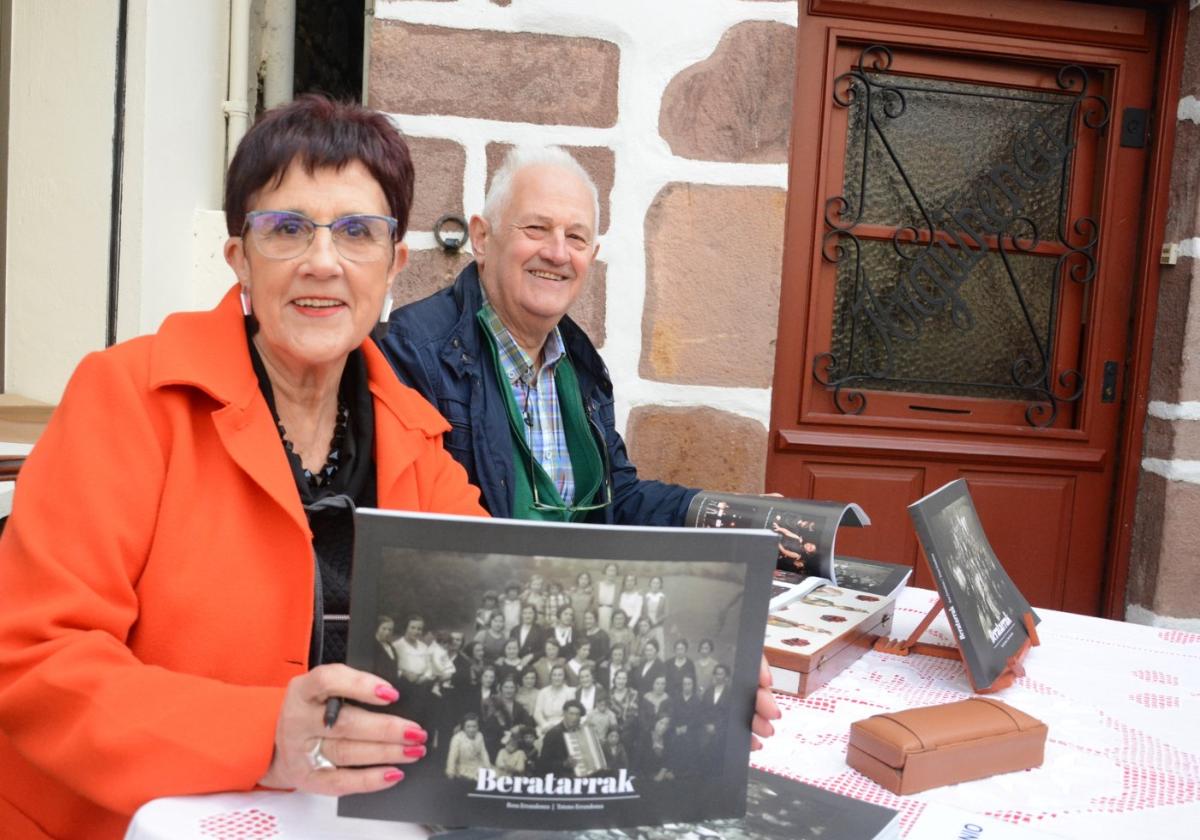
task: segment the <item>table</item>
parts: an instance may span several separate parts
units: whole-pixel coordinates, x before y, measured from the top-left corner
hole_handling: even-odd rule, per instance
[[[1043,835],[1066,838],[1194,838],[1200,836],[1200,635],[1149,627],[1039,609],[1041,646],[1031,649],[1025,660],[1026,676],[993,696],[1047,723],[1049,731],[1043,767],[900,797],[881,788],[843,763],[851,722],[881,712],[954,701],[972,696],[960,662],[923,656],[900,657],[872,651],[807,699],[779,698],[785,714],[763,751],[752,756],[752,763],[840,793],[901,810],[901,835],[910,838],[959,836],[940,833],[934,826],[970,814],[985,830],[980,837]],[[936,593],[908,587],[898,599],[892,635],[907,638],[936,600]],[[923,637],[926,641],[953,644],[944,613]]]
[[[126,834],[126,840],[281,840],[422,840],[430,834],[419,825],[352,818],[343,818],[336,816],[336,798],[291,792],[257,791],[253,792],[165,798],[152,801],[138,810]]]
[[[763,750],[751,756],[754,764],[843,794],[901,810],[901,835],[911,840],[974,837],[967,825],[979,826],[979,840],[1029,837],[1178,839],[1200,837],[1200,635],[1039,609],[1041,646],[1031,650],[1025,661],[1027,675],[995,696],[1050,725],[1044,766],[898,798],[849,768],[843,761],[851,722],[875,713],[962,699],[972,695],[960,662],[921,656],[902,657],[870,652],[809,698],[779,697],[784,716]],[[332,799],[293,793],[259,792],[162,799],[147,804],[136,814],[126,840],[241,838],[349,838],[355,840],[425,837],[418,826],[336,817]],[[906,638],[935,601],[934,592],[908,587],[899,597],[892,633]],[[944,614],[933,623],[924,640],[952,644]]]

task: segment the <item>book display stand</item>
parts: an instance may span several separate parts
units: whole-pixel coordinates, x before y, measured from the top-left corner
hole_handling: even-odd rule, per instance
[[[974,693],[990,693],[1006,687],[1025,674],[1022,661],[1032,646],[1039,644],[1036,628],[1038,617],[1002,566],[986,537],[964,478],[946,484],[908,507],[940,598],[909,639],[901,643],[887,643],[879,649],[903,655],[910,651],[961,660]],[[935,645],[919,641],[939,612],[945,611],[955,646]]]
[[[883,636],[875,642],[874,649],[882,653],[905,656],[912,653],[962,661],[966,665],[963,653],[959,645],[945,645],[918,641],[938,615],[945,609],[940,595],[927,614],[907,639],[902,640]],[[1024,676],[1025,672],[1022,662],[1030,647],[1040,644],[1033,613],[1027,611],[1022,619],[1028,637],[1014,654],[1008,658],[1004,669],[990,685],[982,686],[977,685],[970,668],[965,668],[974,693],[985,694],[994,692],[1012,685],[1016,678]]]

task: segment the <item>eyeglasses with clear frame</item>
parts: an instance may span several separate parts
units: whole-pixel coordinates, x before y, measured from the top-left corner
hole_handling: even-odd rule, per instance
[[[267,259],[282,260],[296,258],[305,253],[313,241],[317,228],[328,228],[334,245],[339,254],[346,259],[361,263],[381,261],[390,258],[398,224],[396,219],[388,216],[361,214],[345,215],[325,224],[318,223],[301,213],[290,211],[259,210],[247,213],[243,230],[243,238],[248,231],[257,251]]]

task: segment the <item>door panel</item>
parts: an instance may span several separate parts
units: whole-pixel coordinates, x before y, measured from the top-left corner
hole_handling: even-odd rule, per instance
[[[1070,542],[1070,528],[1058,529],[1063,522],[1070,523],[1074,501],[1075,479],[1068,476],[999,473],[970,470],[959,475],[967,480],[983,526],[998,559],[1010,573],[1021,592],[1033,603],[1048,604],[1061,602]],[[1044,537],[1048,534],[1053,536],[1048,542]]]
[[[936,20],[890,5],[886,22],[851,19],[849,8],[878,18],[877,4],[811,0],[800,21],[785,257],[772,410],[773,448],[768,458],[768,487],[789,494],[859,501],[875,522],[866,532],[841,536],[838,550],[911,564],[918,560],[905,504],[960,475],[967,478],[998,555],[1033,604],[1096,614],[1100,607],[1121,403],[1104,372],[1120,374],[1128,352],[1128,325],[1147,149],[1121,146],[1117,129],[1124,107],[1152,105],[1158,18],[1152,11],[1066,2],[1043,4],[1063,38],[1049,41],[1035,28],[1026,39],[1007,22],[987,34],[992,3],[955,0],[955,17]],[[1096,43],[1095,31],[1109,24],[1128,30],[1117,42]],[[959,19],[967,8],[978,10],[970,27]],[[921,563],[914,581],[930,582]],[[848,18],[813,11],[831,7]]]
[[[914,531],[906,520],[905,507],[923,495],[924,470],[919,468],[866,466],[851,462],[807,461],[800,479],[807,485],[804,497],[824,499],[855,499],[872,517],[872,525],[864,529],[848,528],[839,531],[836,548],[839,554],[871,558],[894,552],[908,558],[908,564],[916,557],[917,541]]]

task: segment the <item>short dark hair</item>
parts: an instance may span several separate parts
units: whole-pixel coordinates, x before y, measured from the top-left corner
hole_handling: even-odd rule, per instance
[[[268,185],[277,186],[293,161],[299,162],[307,174],[328,166],[338,170],[357,160],[363,164],[379,184],[387,200],[391,215],[397,219],[396,240],[405,235],[413,197],[414,173],[410,152],[401,134],[384,115],[352,102],[340,102],[318,94],[305,94],[291,102],[264,113],[243,137],[228,170],[225,189],[224,209],[229,236],[240,236],[243,232],[247,210],[254,195]]]
[[[575,699],[568,699],[563,703],[562,711],[565,713],[568,708],[575,708],[582,714],[586,713],[586,709],[582,702]]]

